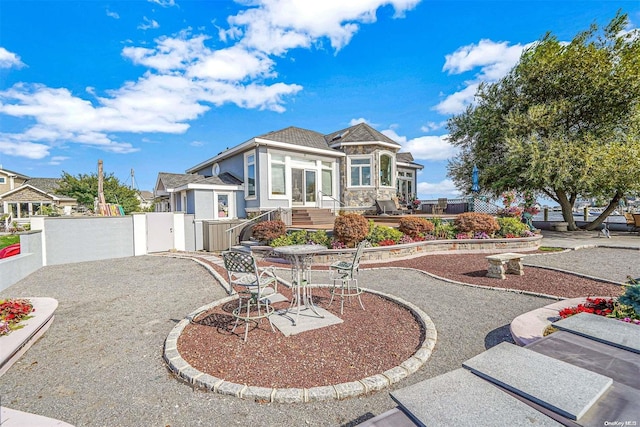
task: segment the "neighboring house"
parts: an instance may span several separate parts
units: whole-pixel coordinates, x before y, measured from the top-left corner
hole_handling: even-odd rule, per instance
[[[241,197],[242,191],[242,181],[228,173],[223,173],[217,176],[206,177],[198,174],[177,174],[160,172],[155,187],[155,212],[182,212],[195,215],[194,219],[223,219],[244,217],[244,204]],[[242,211],[242,215],[237,214]]]
[[[154,196],[153,192],[143,190],[141,191],[137,191],[136,196],[139,202],[141,210],[146,210],[150,208],[154,203]]]
[[[56,194],[54,193],[59,187],[60,178],[33,178],[4,169],[0,169],[0,214],[12,214],[13,218],[25,218],[31,215],[44,214],[48,210],[62,210],[66,214],[70,214],[72,208],[77,205],[76,199]]]
[[[156,210],[181,211],[194,214],[201,219],[221,219],[213,207],[220,204],[220,196],[228,201],[230,217],[245,217],[251,213],[263,212],[276,208],[334,208],[338,210],[361,212],[375,210],[375,200],[389,200],[399,196],[408,200],[416,196],[417,172],[424,167],[414,162],[410,153],[399,153],[401,145],[366,124],[362,123],[327,135],[293,126],[252,138],[186,170],[186,175],[159,173],[155,193],[156,197],[164,195],[166,203]]]

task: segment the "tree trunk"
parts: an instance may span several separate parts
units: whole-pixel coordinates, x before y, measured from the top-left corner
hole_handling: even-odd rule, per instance
[[[570,231],[574,231],[578,229],[576,225],[575,220],[573,214],[573,203],[567,196],[565,192],[560,190],[556,190],[557,200],[560,205],[564,221],[568,223],[567,229]]]
[[[619,190],[615,195],[610,201],[606,209],[595,219],[589,223],[585,226],[585,230],[590,231],[597,229],[604,221],[610,214],[610,213],[614,211],[623,195]]]

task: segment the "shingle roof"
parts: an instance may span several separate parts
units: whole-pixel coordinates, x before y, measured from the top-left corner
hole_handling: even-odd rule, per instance
[[[60,188],[59,184],[61,180],[60,178],[30,178],[22,185],[29,185],[42,191],[49,194],[55,194],[56,190]]]
[[[29,179],[29,177],[25,175],[12,171],[5,169],[4,170],[1,166],[0,168],[0,172],[2,172],[9,175],[14,175],[21,179],[25,179],[25,180]]]
[[[268,140],[287,143],[307,147],[328,150],[332,149],[328,145],[324,136],[318,132],[313,131],[292,126],[291,126],[284,129],[267,133],[256,138],[266,139]]]
[[[400,153],[396,153],[397,160],[401,162],[408,163],[410,163],[414,161],[414,159],[411,153],[407,152],[398,152]]]
[[[411,153],[407,152],[398,152],[400,153],[396,153],[396,158],[398,162],[409,164],[419,169],[423,169],[423,165],[416,163]]]
[[[226,172],[218,176],[212,176],[208,177],[198,174],[179,174],[160,172],[159,177],[165,187],[170,189],[180,187],[185,185],[198,183],[199,184],[222,185],[238,185],[243,183],[241,181],[232,175]]]
[[[360,123],[356,125],[324,136],[328,144],[333,144],[343,142],[367,142],[378,141],[400,146],[397,142],[386,136],[365,123]]]

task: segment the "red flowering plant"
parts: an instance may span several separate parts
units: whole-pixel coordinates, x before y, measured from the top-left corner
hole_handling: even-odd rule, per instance
[[[588,297],[585,303],[572,307],[565,308],[559,312],[560,317],[564,318],[583,312],[604,316],[610,315],[614,309],[614,299],[598,298],[594,298]]]
[[[25,325],[20,325],[19,323],[32,317],[30,314],[35,311],[30,301],[26,299],[0,299],[0,336],[7,335],[12,331],[23,327]]]

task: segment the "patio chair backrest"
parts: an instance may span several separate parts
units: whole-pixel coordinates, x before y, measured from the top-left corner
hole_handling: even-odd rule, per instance
[[[390,214],[398,212],[398,210],[393,200],[376,200],[376,204],[378,209],[378,213],[385,213]]]
[[[355,252],[353,261],[352,262],[352,272],[357,272],[359,268],[359,266],[360,260],[363,254],[365,246],[366,246],[367,242],[366,240],[362,240],[358,245]]]
[[[230,273],[246,273],[257,274],[257,264],[255,258],[250,253],[238,251],[224,251],[222,254],[226,270]]]

